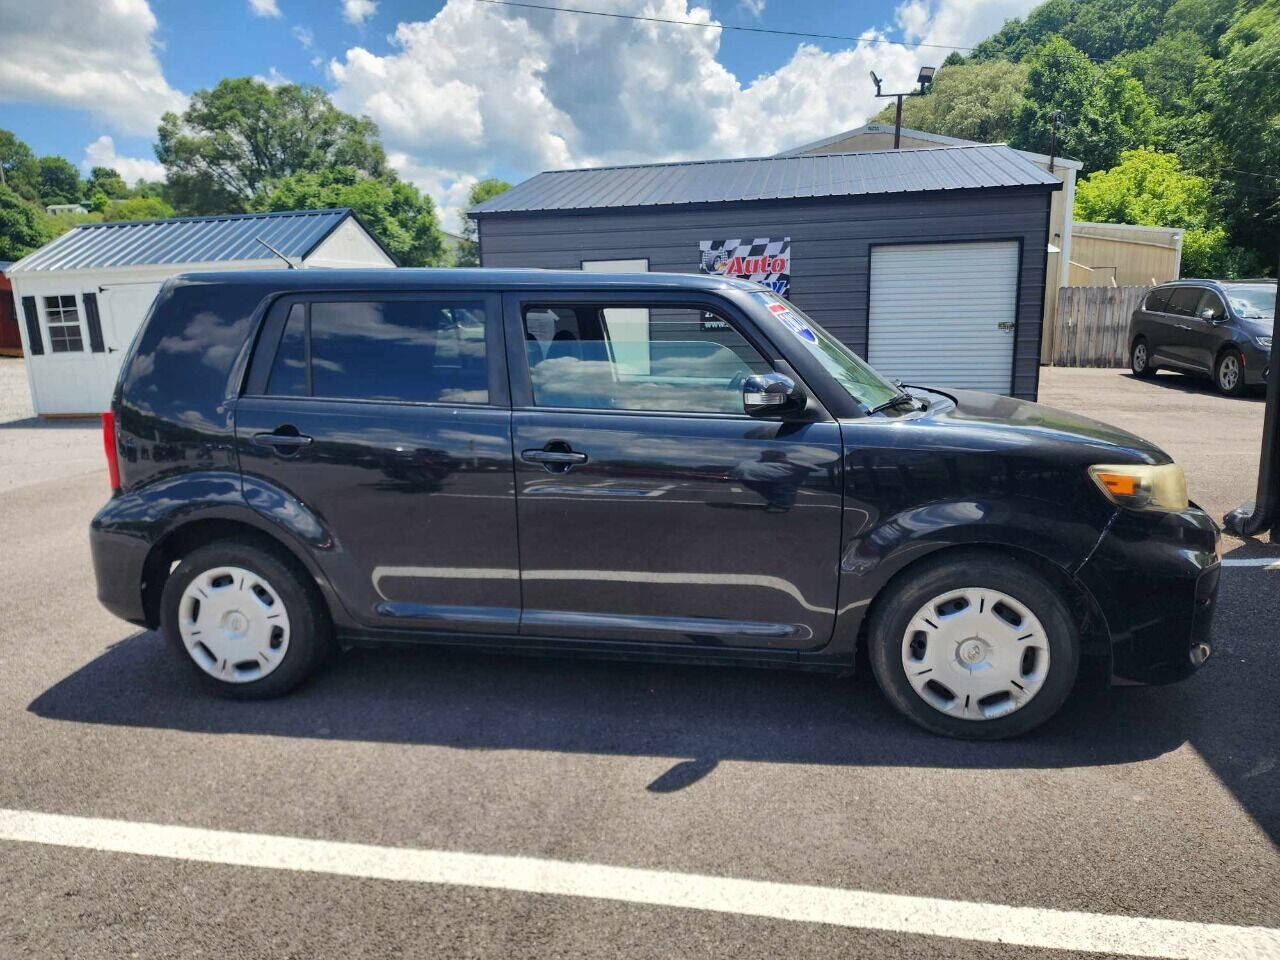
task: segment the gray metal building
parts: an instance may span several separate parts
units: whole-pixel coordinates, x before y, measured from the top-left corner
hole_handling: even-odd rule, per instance
[[[1034,399],[1037,389],[1051,196],[1061,182],[1004,144],[876,152],[677,163],[544,172],[469,211],[476,220],[483,266],[722,273],[749,277],[774,287],[883,372],[910,382],[981,389]]]

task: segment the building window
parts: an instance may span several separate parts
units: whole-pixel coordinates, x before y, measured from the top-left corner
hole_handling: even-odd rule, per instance
[[[44,297],[46,319],[52,352],[82,352],[84,348],[76,297],[72,294],[61,296],[48,296]]]

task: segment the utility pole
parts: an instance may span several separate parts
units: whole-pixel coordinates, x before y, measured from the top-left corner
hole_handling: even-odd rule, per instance
[[[881,88],[882,81],[873,70],[870,75],[876,90],[875,97],[880,98],[896,98],[895,127],[893,149],[900,149],[903,105],[904,97],[924,95],[932,82],[936,71],[934,67],[926,66],[920,69],[917,81],[919,88],[913,91],[900,93],[882,93]]]
[[[1051,146],[1049,165],[1048,169],[1050,173],[1055,173],[1055,164],[1058,141],[1059,128],[1062,118],[1062,110],[1055,110],[1051,116],[1052,123]]]

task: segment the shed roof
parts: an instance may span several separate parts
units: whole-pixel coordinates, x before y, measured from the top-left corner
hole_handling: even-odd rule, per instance
[[[342,222],[353,215],[350,208],[175,218],[156,220],[81,224],[14,264],[8,273],[199,263],[261,261],[275,258],[259,239],[290,258],[305,258]]]
[[[775,156],[782,157],[817,154],[827,147],[864,134],[893,134],[895,129],[893,124],[870,123],[786,150]],[[910,139],[950,146],[980,145],[977,141],[943,135],[921,130],[903,127],[900,131],[901,135]],[[1061,166],[1079,170],[1084,166],[1081,162],[1064,156],[1056,156],[1055,163]],[[1046,163],[1050,160],[1049,156],[1019,149],[1019,154],[1037,162]]]
[[[891,151],[700,161],[543,172],[470,210],[478,216],[544,211],[850,196],[1027,186],[1060,189],[1061,182],[1006,145],[977,145]]]

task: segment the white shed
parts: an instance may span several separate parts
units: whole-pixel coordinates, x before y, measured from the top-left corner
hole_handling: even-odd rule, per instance
[[[11,266],[6,272],[13,286],[33,406],[38,415],[94,414],[107,409],[123,356],[164,280],[183,273],[249,269],[285,269],[277,253],[302,267],[396,267],[394,260],[350,210],[338,209],[168,219],[164,220],[81,224]]]

